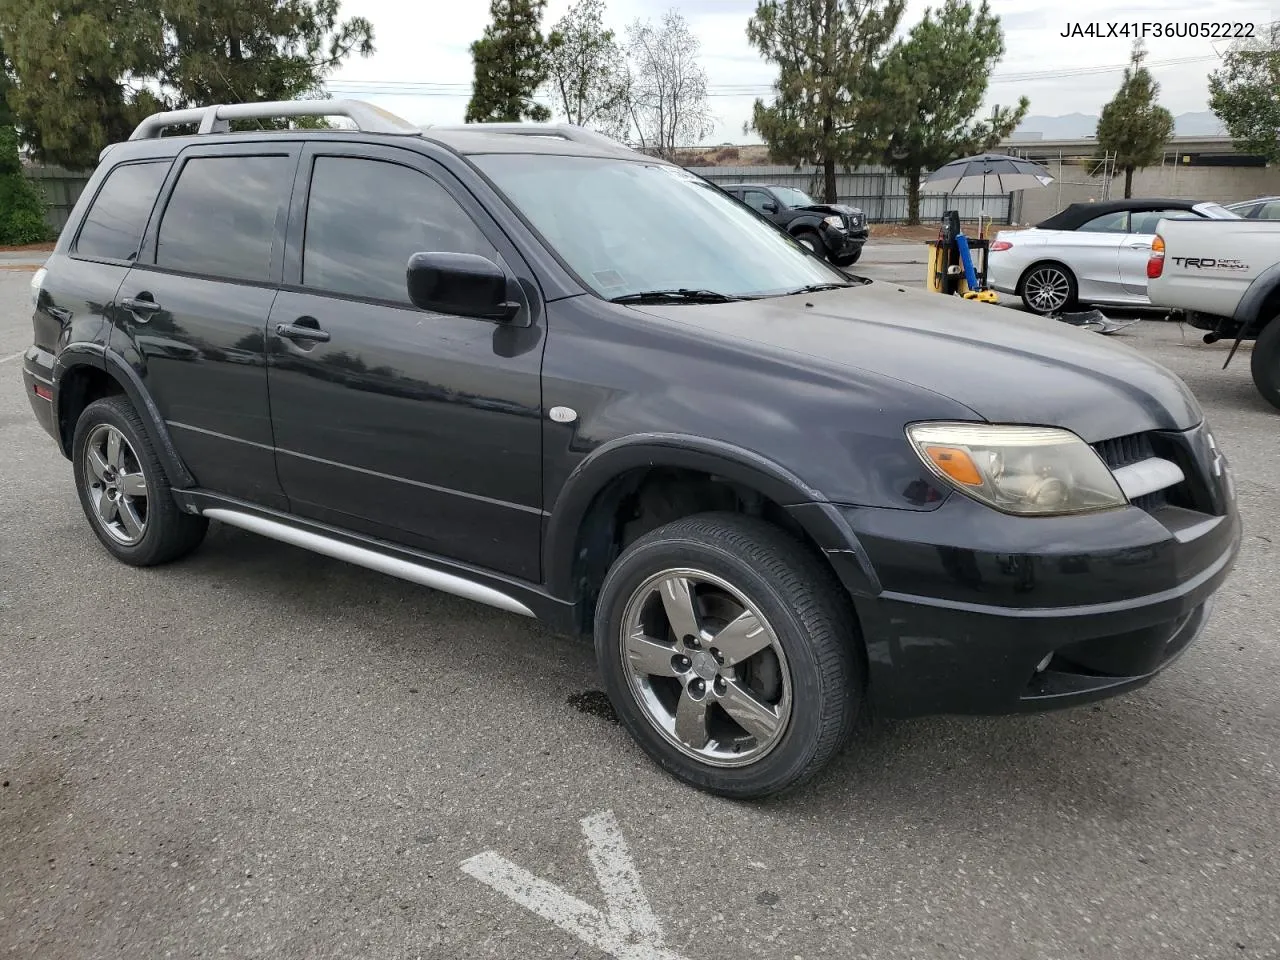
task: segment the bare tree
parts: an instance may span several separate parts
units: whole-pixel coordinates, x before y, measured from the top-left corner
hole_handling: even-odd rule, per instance
[[[554,103],[555,111],[573,124],[593,128],[619,139],[627,137],[631,124],[629,107],[630,77],[623,50],[616,41],[614,33],[603,26],[604,0],[578,0],[556,24],[548,38],[546,61],[548,72],[546,88]]]
[[[713,128],[713,119],[708,106],[706,73],[699,64],[700,43],[678,10],[670,9],[657,27],[650,21],[635,20],[627,29],[630,79],[629,110],[633,127],[641,149],[653,149],[658,155],[670,159],[676,147],[692,145],[710,134]]]

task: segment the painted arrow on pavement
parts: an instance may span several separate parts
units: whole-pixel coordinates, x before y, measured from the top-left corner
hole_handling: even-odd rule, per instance
[[[637,872],[615,816],[609,810],[581,820],[589,858],[604,897],[605,908],[603,912],[533,874],[493,851],[487,851],[461,862],[461,870],[591,946],[619,960],[687,960],[663,946],[663,931],[643,892]]]

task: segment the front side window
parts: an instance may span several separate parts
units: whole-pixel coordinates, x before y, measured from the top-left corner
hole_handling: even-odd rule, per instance
[[[1144,211],[1132,213],[1130,232],[1134,234],[1154,235],[1158,224],[1161,219],[1167,219],[1184,218],[1195,215],[1186,209],[1175,209],[1172,210]]]
[[[1117,211],[1096,217],[1077,228],[1079,232],[1094,233],[1128,233],[1129,215],[1128,211]]]
[[[271,257],[278,215],[287,200],[295,162],[287,156],[223,156],[191,158],[183,167],[160,222],[157,241],[156,265],[171,269],[231,280],[264,281],[270,279]]]
[[[814,284],[849,282],[847,277],[806,252],[782,232],[743,208],[716,188],[676,167],[643,161],[555,155],[495,154],[469,158],[492,180],[590,289],[605,298],[672,289],[708,290],[731,296],[776,295]]]
[[[805,192],[796,188],[788,187],[773,187],[774,193],[783,204],[790,208],[800,208],[814,205],[815,201]]]
[[[76,253],[86,257],[132,261],[136,259],[145,227],[171,163],[166,160],[122,165],[111,171],[89,210],[76,242]]]
[[[406,267],[412,254],[420,252],[474,253],[497,261],[497,252],[463,208],[437,181],[418,171],[395,163],[358,158],[321,156],[315,159],[310,187],[304,244],[302,281],[305,286],[357,297],[407,303]]]
[[[745,192],[745,202],[755,210],[762,213],[769,213],[764,206],[772,201],[769,195],[761,191],[755,190],[750,190]]]

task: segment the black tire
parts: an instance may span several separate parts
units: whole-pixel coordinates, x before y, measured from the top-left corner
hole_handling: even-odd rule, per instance
[[[823,560],[777,526],[738,514],[706,513],[675,521],[635,541],[613,564],[602,585],[595,616],[595,648],[608,695],[623,724],[652,759],[678,779],[709,792],[738,799],[762,798],[796,787],[818,771],[848,742],[863,696],[865,670],[853,610],[842,586]],[[649,698],[623,647],[631,648],[633,611],[648,609],[661,618],[642,631],[646,636],[661,633],[675,655],[683,649],[667,616],[665,591],[651,586],[655,579],[665,586],[669,574],[680,571],[717,578],[742,595],[761,617],[774,645],[726,667],[713,636],[710,609],[732,606],[724,590],[704,580],[693,590],[693,606],[709,629],[693,657],[703,659],[680,676],[651,675]],[[705,725],[724,731],[736,727],[748,736],[722,734],[703,745],[726,750],[721,762],[691,757],[689,742],[677,747],[675,728],[662,732],[652,704],[677,719],[681,705],[700,681],[693,674],[709,664],[708,656],[722,663],[719,673],[703,682]],[[724,695],[724,675],[739,689],[746,686],[759,702],[772,702],[766,688],[789,688],[788,710],[766,750],[764,739],[736,723],[733,699]],[[739,741],[764,752],[755,760],[738,760]],[[675,706],[660,703],[662,689],[674,696]],[[645,607],[640,598],[657,595],[656,606]],[[672,656],[671,670],[683,665],[684,656]],[[661,664],[664,646],[653,662]]]
[[[817,256],[821,257],[825,256],[825,246],[819,234],[811,230],[806,229],[802,229],[793,234],[794,238]]]
[[[860,247],[852,253],[841,256],[833,256],[829,259],[833,265],[841,268],[853,265],[859,260],[862,252],[862,247]]]
[[[1040,315],[1055,314],[1070,310],[1077,304],[1078,284],[1071,270],[1062,264],[1054,262],[1036,263],[1025,272],[1018,285],[1018,292],[1026,309],[1030,312]],[[1045,282],[1052,276],[1056,277],[1055,287],[1060,284],[1065,286],[1065,299],[1050,302],[1039,293],[1045,284],[1041,281],[1042,275]]]
[[[85,408],[76,424],[72,452],[74,476],[82,507],[96,535],[109,552],[121,561],[134,566],[152,566],[175,560],[193,551],[204,538],[208,524],[206,517],[182,513],[172,495],[171,487],[138,414],[124,396],[113,396],[96,401]],[[115,433],[124,440],[116,446],[119,467],[92,457],[90,446],[107,450]],[[100,510],[98,504],[104,499],[115,502],[114,522],[103,518],[110,509]],[[103,479],[95,465],[108,468]],[[145,485],[136,485],[139,474]],[[133,481],[133,486],[126,487],[125,479]]]
[[[1259,392],[1271,405],[1280,408],[1280,317],[1276,317],[1266,324],[1254,343],[1251,359],[1251,372],[1254,383]]]

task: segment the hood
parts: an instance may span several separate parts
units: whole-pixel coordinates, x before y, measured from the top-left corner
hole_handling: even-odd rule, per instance
[[[860,286],[810,294],[720,304],[644,306],[643,311],[766,351],[805,355],[820,369],[840,368],[856,379],[859,370],[947,397],[986,421],[1064,426],[1090,442],[1156,429],[1189,429],[1203,419],[1197,401],[1179,377],[1132,349],[1088,330],[1003,307],[902,288],[891,283],[874,281]]]
[[[859,208],[852,207],[847,205],[837,204],[817,203],[795,208],[793,208],[828,215],[836,214],[848,217],[852,217],[861,216],[862,212]]]

